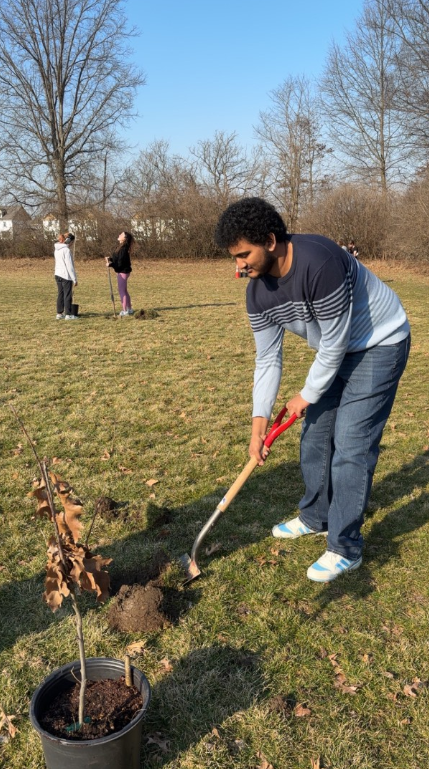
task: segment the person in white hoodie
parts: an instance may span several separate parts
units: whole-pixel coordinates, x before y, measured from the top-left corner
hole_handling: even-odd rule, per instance
[[[73,236],[60,234],[54,247],[55,267],[55,278],[58,290],[57,301],[57,312],[56,319],[74,320],[79,318],[72,313],[72,296],[73,286],[77,286],[77,281],[72,252],[69,245]]]

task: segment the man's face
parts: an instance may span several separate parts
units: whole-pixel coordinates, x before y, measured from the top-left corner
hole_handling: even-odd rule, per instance
[[[277,261],[273,253],[274,245],[269,239],[264,246],[253,244],[246,240],[242,239],[228,249],[230,254],[235,258],[237,265],[240,270],[246,270],[250,279],[258,278],[270,272]]]

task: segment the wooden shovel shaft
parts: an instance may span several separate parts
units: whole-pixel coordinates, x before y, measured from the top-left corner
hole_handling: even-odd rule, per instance
[[[204,540],[219,518],[225,511],[236,496],[258,464],[257,458],[252,457],[232,485],[228,490],[206,523],[197,536],[194,542],[191,554],[191,558],[184,556],[187,561],[187,569],[190,575],[193,568],[195,575],[200,573],[196,561],[199,550]]]
[[[235,481],[231,486],[219,504],[217,508],[224,512],[240,490],[243,486],[250,475],[257,466],[258,462],[256,458],[252,457],[243,469]]]

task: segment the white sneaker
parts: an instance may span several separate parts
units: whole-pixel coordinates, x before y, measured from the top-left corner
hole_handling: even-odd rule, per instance
[[[330,551],[326,551],[319,559],[308,568],[307,573],[307,577],[312,580],[318,582],[329,582],[335,579],[340,575],[348,571],[352,571],[360,567],[362,560],[362,556],[355,560],[350,560],[345,557]]]
[[[128,315],[128,311],[126,310],[121,310],[119,314],[119,316],[123,317]]]
[[[299,517],[299,516],[286,522],[275,525],[272,529],[272,535],[277,538],[294,539],[307,534],[317,534],[326,535],[328,532],[319,532],[311,529],[302,522]]]
[[[64,313],[57,313],[56,316],[56,320],[65,319],[65,317]]]
[[[129,309],[127,312],[128,315],[134,315],[134,311],[133,309]]]
[[[65,320],[72,320],[79,319],[78,316],[72,315],[66,315],[65,318]]]

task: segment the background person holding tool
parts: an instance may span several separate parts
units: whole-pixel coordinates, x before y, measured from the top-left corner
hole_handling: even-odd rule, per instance
[[[122,309],[119,314],[122,316],[133,315],[134,311],[132,310],[131,301],[127,286],[129,276],[132,272],[131,261],[131,252],[135,241],[131,233],[123,231],[119,234],[118,239],[119,245],[111,257],[105,257],[106,265],[113,268],[117,275],[118,289],[121,301]]]
[[[305,485],[304,495],[299,503],[299,516],[273,527],[273,536],[292,539],[303,535],[327,533],[327,550],[306,572],[313,581],[328,582],[344,572],[356,569],[361,565],[363,542],[361,528],[377,462],[383,429],[392,408],[399,380],[406,366],[410,344],[410,330],[406,314],[396,294],[351,255],[330,239],[317,235],[289,234],[281,217],[270,204],[260,198],[245,198],[229,206],[220,217],[214,236],[218,245],[228,250],[251,279],[247,287],[247,309],[256,344],[256,363],[254,376],[252,433],[249,452],[262,465],[268,453],[262,445],[281,381],[283,336],[286,329],[305,339],[316,354],[302,389],[286,403],[289,414],[304,418],[301,437],[301,469]]]

